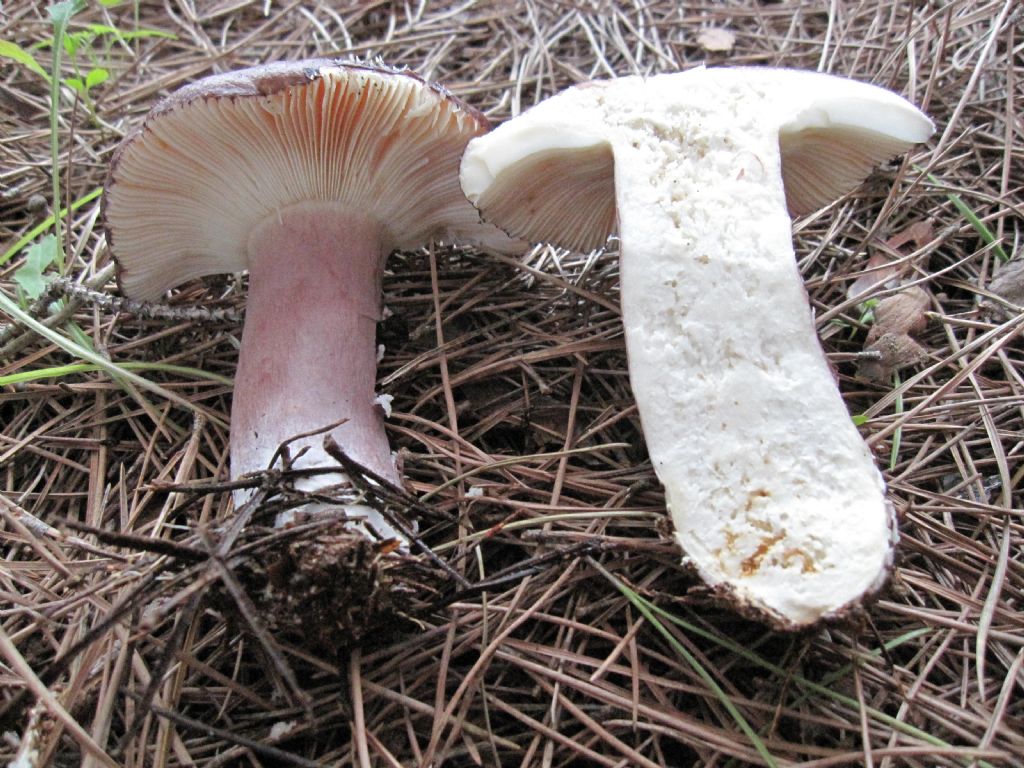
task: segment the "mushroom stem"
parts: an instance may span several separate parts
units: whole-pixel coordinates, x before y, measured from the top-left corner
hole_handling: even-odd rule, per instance
[[[388,251],[379,222],[335,204],[305,202],[278,211],[251,232],[248,247],[250,278],[248,305],[233,399],[231,443],[232,476],[267,468],[280,443],[297,435],[346,420],[329,432],[354,460],[397,484],[401,482],[391,454],[379,409],[374,405],[376,372],[376,324],[379,319],[382,269]],[[337,465],[322,449],[324,433],[290,443],[290,455],[306,450],[292,465],[297,468]],[[342,472],[306,478],[296,484],[302,490],[315,490],[348,481]]]
[[[632,382],[652,460],[664,486],[680,543],[711,584],[739,585],[747,598],[798,626],[851,602],[883,580],[890,551],[888,513],[882,480],[844,405],[819,344],[793,250],[777,140],[767,131],[755,134],[746,126],[734,132],[722,127],[715,150],[680,142],[670,163],[661,158],[655,175],[638,172],[653,155],[622,146],[616,154],[617,201],[621,236],[621,301]],[[822,509],[839,510],[852,524],[842,525],[842,547],[835,547],[836,518]]]

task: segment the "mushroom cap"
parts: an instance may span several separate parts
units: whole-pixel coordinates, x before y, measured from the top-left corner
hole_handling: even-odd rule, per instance
[[[613,150],[619,127],[627,129],[648,118],[649,105],[657,104],[654,120],[665,120],[666,110],[695,110],[727,117],[748,110],[759,116],[760,129],[777,131],[787,205],[791,214],[800,215],[830,203],[856,187],[877,164],[928,138],[935,129],[930,120],[907,100],[883,88],[831,75],[787,69],[702,67],[680,73],[584,83],[551,98],[469,145],[460,168],[463,190],[485,218],[516,237],[582,250],[602,247],[616,227]],[[745,88],[741,102],[730,101],[741,83]],[[621,104],[621,114],[614,114],[613,105]]]
[[[113,156],[103,200],[108,239],[119,265],[119,279],[126,296],[154,299],[171,287],[192,278],[247,269],[249,234],[262,222],[289,206],[311,201],[336,203],[340,208],[363,213],[383,226],[382,251],[420,247],[433,239],[466,242],[498,250],[516,249],[497,228],[483,224],[458,187],[458,165],[467,141],[490,129],[482,114],[411,72],[326,59],[268,64],[214,76],[187,85],[156,105],[139,128],[125,138]]]

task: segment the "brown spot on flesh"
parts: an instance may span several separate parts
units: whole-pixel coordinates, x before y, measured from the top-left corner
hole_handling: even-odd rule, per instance
[[[742,561],[740,565],[742,575],[747,576],[751,576],[759,570],[765,557],[772,547],[784,538],[784,534],[778,534],[771,536],[762,538],[761,542],[753,553]]]
[[[746,512],[751,512],[760,499],[770,498],[771,492],[765,489],[756,489],[748,493],[746,502],[744,508]]]
[[[802,562],[801,567],[801,573],[810,573],[817,572],[818,569],[812,556],[802,549],[796,548],[787,549],[783,554],[782,561],[784,567],[790,567],[795,559],[799,558]]]

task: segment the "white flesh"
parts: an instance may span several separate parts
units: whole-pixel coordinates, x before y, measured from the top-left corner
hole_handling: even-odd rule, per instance
[[[622,309],[633,386],[652,463],[663,484],[679,542],[708,583],[733,588],[738,598],[797,625],[808,623],[855,600],[884,576],[890,553],[891,523],[882,480],[844,405],[819,344],[791,244],[791,227],[782,186],[777,136],[760,128],[760,116],[741,108],[727,115],[733,119],[710,122],[702,115],[674,118],[677,127],[661,138],[647,132],[636,149],[629,145],[616,152],[616,199],[620,216]]]
[[[471,144],[463,161],[463,189],[488,219],[499,225],[516,216],[504,194],[516,180],[517,164],[562,148],[611,147],[621,246],[621,300],[631,378],[649,453],[665,492],[679,542],[704,579],[784,627],[799,627],[836,613],[884,582],[895,536],[893,516],[879,472],[849,416],[820,347],[793,250],[780,155],[780,133],[786,128],[828,128],[831,118],[879,120],[877,113],[851,117],[841,91],[847,87],[863,106],[873,98],[898,115],[895,137],[879,138],[875,152],[856,146],[833,162],[848,177],[857,157],[875,161],[927,135],[928,120],[895,95],[838,78],[765,70],[700,70],[642,80],[633,78],[566,91]],[[798,201],[815,200],[831,186],[826,179],[819,190],[797,194]],[[810,88],[824,94],[809,110]],[[516,226],[510,233],[530,238],[532,231]]]

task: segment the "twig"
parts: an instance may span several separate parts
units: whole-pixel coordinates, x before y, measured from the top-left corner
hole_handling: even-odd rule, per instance
[[[61,704],[56,697],[41,681],[10,639],[5,630],[0,625],[0,652],[6,659],[12,670],[17,673],[28,689],[32,691],[53,717],[60,722],[82,749],[86,753],[108,768],[118,768],[117,764],[92,738]]]
[[[381,489],[389,489],[388,494],[392,498],[398,497],[404,500],[405,496],[402,492],[391,487],[389,483],[378,475],[351,459],[331,436],[327,436],[324,441],[324,450],[342,465],[353,484],[370,496],[376,496],[382,493]],[[467,589],[471,585],[462,575],[441,558],[419,537],[411,529],[400,516],[391,511],[386,503],[378,508],[388,522],[398,530],[411,543],[436,566],[442,570],[458,584]],[[412,500],[408,507],[415,508],[419,506],[418,501]]]
[[[168,556],[177,560],[194,563],[206,561],[209,557],[207,553],[171,540],[155,538],[148,536],[104,530],[66,518],[62,525],[77,531],[90,533],[103,543],[137,551],[143,551],[155,554]]]
[[[303,768],[323,768],[321,763],[307,760],[293,753],[271,746],[260,740],[252,739],[232,731],[221,729],[199,720],[194,719],[168,709],[151,704],[148,709],[154,714],[177,724],[215,737],[227,743],[242,746],[256,754],[273,760],[277,760]],[[139,702],[143,699],[141,695],[129,690],[126,694]]]
[[[255,606],[224,560],[222,552],[223,542],[215,549],[212,542],[201,532],[211,554],[211,565],[218,573],[223,584],[234,600],[240,613],[287,687],[282,693],[293,700],[309,713],[312,705],[310,697],[300,686],[293,670],[279,650],[277,644],[261,619]]]

